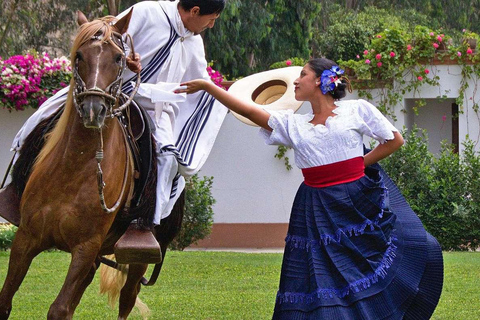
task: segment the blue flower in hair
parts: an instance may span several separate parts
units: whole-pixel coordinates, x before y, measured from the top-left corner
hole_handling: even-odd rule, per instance
[[[343,70],[338,66],[333,66],[331,69],[322,71],[320,88],[323,94],[325,94],[328,92],[334,91],[336,87],[341,81],[339,77],[343,74],[344,74],[344,70]]]

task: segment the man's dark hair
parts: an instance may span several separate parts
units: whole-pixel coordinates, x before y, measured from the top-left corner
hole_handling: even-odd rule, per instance
[[[200,15],[219,14],[222,12],[225,6],[225,0],[180,0],[179,2],[181,7],[185,10],[188,11],[197,5],[200,9]]]

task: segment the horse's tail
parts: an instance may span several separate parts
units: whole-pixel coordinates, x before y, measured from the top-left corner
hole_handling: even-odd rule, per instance
[[[118,264],[119,270],[102,264],[100,267],[100,294],[107,294],[108,300],[109,305],[113,308],[118,300],[120,292],[126,281],[128,272],[128,265]],[[114,260],[115,255],[111,255],[106,257],[107,259]]]
[[[108,303],[113,309],[119,298],[121,290],[125,284],[127,278],[128,272],[128,265],[122,264],[118,264],[119,270],[102,264],[100,267],[100,294],[107,294],[108,299]],[[147,319],[150,314],[150,311],[147,305],[137,296],[134,306],[138,308],[139,312],[143,319]],[[116,259],[114,255],[109,255],[111,256],[106,256],[107,259],[112,260]]]

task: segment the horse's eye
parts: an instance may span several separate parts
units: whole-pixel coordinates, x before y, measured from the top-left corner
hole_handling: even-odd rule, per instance
[[[75,59],[79,61],[83,61],[84,59],[82,53],[79,51],[77,51],[75,57]]]
[[[117,54],[115,58],[115,62],[120,65],[121,64],[122,64],[123,59],[123,55],[121,54]]]

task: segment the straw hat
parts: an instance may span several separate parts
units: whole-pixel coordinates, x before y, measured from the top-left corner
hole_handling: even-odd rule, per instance
[[[293,81],[299,77],[302,67],[298,66],[289,67],[271,70],[254,74],[241,79],[234,82],[228,90],[229,93],[246,102],[255,105],[260,108],[267,110],[274,110],[274,111],[291,109],[295,112],[299,109],[303,102],[295,99],[294,85]],[[236,118],[249,125],[256,126],[252,121],[234,112],[232,112]]]

